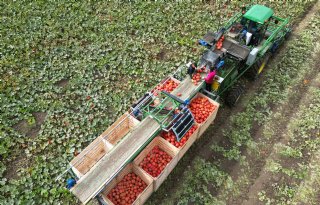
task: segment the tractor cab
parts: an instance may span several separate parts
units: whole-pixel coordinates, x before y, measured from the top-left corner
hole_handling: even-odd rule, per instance
[[[226,35],[236,40],[241,44],[248,46],[258,46],[262,41],[266,35],[266,33],[270,20],[273,15],[273,10],[269,8],[262,5],[254,5],[246,12],[244,14],[239,22],[234,22],[234,24],[227,30]]]
[[[240,22],[240,23],[243,28],[243,29],[242,33],[246,33],[246,44],[255,46],[259,45],[262,40],[263,40],[269,24],[269,22],[273,14],[273,10],[269,8],[262,5],[254,5],[244,14]],[[248,36],[250,36],[249,38],[248,40]]]
[[[275,22],[271,22],[274,13],[272,9],[262,5],[253,5],[247,12],[244,6],[242,13],[234,19],[232,19],[231,24],[228,24],[227,27],[222,28],[217,32],[209,31],[199,42],[200,45],[208,47],[209,49],[215,46],[219,39],[224,35],[227,43],[233,47],[234,44],[240,44],[241,46],[256,47],[260,45],[264,39],[269,37],[272,33],[272,31],[268,31],[268,28],[271,24],[271,27],[276,27],[275,25],[279,19],[275,18]],[[248,56],[239,55],[238,48],[234,51],[231,51],[231,54],[236,53],[235,58],[236,57],[242,60]]]

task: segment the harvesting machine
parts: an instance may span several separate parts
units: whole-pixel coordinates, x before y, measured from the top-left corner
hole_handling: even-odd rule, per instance
[[[131,106],[130,110],[122,116],[69,163],[69,167],[63,174],[69,172],[73,179],[68,179],[68,187],[75,196],[84,204],[93,198],[97,198],[101,204],[113,204],[118,202],[111,199],[109,193],[127,174],[133,172],[146,183],[145,190],[135,195],[134,199],[129,199],[136,204],[143,204],[151,194],[159,187],[189,148],[203,133],[214,120],[219,107],[218,101],[223,98],[228,105],[235,105],[244,89],[238,84],[239,80],[244,74],[253,79],[257,78],[261,73],[267,62],[291,31],[288,25],[288,19],[283,19],[273,15],[273,9],[260,5],[254,5],[250,7],[245,7],[216,32],[209,31],[198,43],[207,48],[198,64],[198,68],[216,69],[216,75],[210,89],[206,89],[204,78],[202,78],[196,83],[187,76],[185,67],[181,67],[157,86],[147,93]],[[171,160],[163,169],[159,175],[154,177],[140,167],[141,161],[156,145],[171,155]],[[198,97],[212,105],[212,109],[205,119],[197,116],[192,111],[192,102]],[[176,142],[184,141],[184,145],[177,148],[173,142],[158,136],[164,133],[173,133]],[[176,85],[173,90],[165,90],[167,84]],[[198,73],[203,77],[206,73]],[[184,140],[185,136],[188,135],[188,139]],[[194,132],[189,133],[190,129]]]
[[[212,87],[212,97],[216,100],[223,97],[228,105],[232,106],[236,103],[243,91],[243,87],[237,82],[244,74],[250,79],[256,79],[262,72],[270,57],[276,52],[279,47],[292,31],[288,25],[290,19],[283,19],[273,15],[273,10],[267,7],[260,5],[253,5],[247,12],[244,6],[241,12],[235,15],[225,26],[215,33],[209,31],[199,43],[200,44],[207,47],[208,49],[202,58],[201,64],[215,64],[222,60],[226,63],[223,69],[219,69],[216,79]],[[223,41],[222,45],[218,45],[219,41]]]

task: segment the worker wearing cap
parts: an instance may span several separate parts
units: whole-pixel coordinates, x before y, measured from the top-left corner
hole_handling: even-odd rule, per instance
[[[192,80],[192,76],[195,71],[196,71],[197,65],[195,63],[191,63],[191,61],[188,65],[188,68],[187,73],[190,77]]]
[[[143,117],[142,113],[139,108],[134,108],[133,113],[134,117],[138,120],[141,121]]]

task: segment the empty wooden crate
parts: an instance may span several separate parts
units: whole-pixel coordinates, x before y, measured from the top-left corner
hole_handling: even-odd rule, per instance
[[[73,172],[80,178],[88,172],[103,156],[111,150],[113,146],[108,142],[102,138],[98,137],[91,143],[78,155],[69,163],[72,167]]]
[[[137,126],[140,122],[132,116],[127,112],[124,114],[114,123],[105,131],[100,135],[103,138],[109,142],[110,144],[115,145],[120,142],[123,138]]]
[[[117,144],[124,137],[130,132],[134,129],[134,127],[140,122],[126,112],[115,122],[105,131],[91,143],[77,156],[70,162],[73,171],[79,178],[86,174],[95,164],[113,148],[113,146]]]

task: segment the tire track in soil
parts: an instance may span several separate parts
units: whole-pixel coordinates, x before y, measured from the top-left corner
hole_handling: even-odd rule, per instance
[[[278,154],[274,156],[272,160],[279,161],[281,165],[295,169],[299,168],[298,164],[307,164],[308,168],[306,176],[301,179],[292,178],[291,176],[287,176],[281,173],[281,180],[273,180],[274,183],[278,183],[284,181],[284,183],[291,185],[298,188],[293,198],[289,199],[288,204],[320,204],[320,193],[315,193],[314,197],[312,197],[312,192],[319,191],[319,172],[320,166],[319,162],[320,154],[320,150],[314,151],[317,149],[311,150],[310,151],[309,146],[305,146],[304,140],[311,140],[315,141],[318,135],[320,137],[320,131],[319,127],[309,131],[308,132],[308,138],[304,138],[300,140],[294,139],[296,140],[290,139],[288,145],[293,148],[303,147],[302,151],[302,157],[298,158],[294,158],[282,157]],[[318,73],[313,77],[312,82],[308,80],[304,82],[307,88],[308,85],[307,93],[302,100],[299,106],[302,105],[302,109],[305,109],[314,102],[312,102],[314,98],[313,93],[316,89],[319,89],[320,81],[320,73],[318,68]],[[290,122],[288,131],[286,134],[290,136],[294,135],[295,131],[290,126],[295,123],[293,118],[293,123]],[[267,183],[269,184],[264,184],[268,194],[268,189],[271,190],[270,186],[271,182]],[[316,60],[315,65],[319,65],[320,59]],[[311,193],[309,188],[305,188],[305,186],[309,187],[313,187]],[[303,194],[306,193],[305,190],[308,190],[307,196]],[[305,112],[303,110],[299,110],[300,114],[301,113]],[[296,119],[300,115],[297,113]],[[320,52],[318,52],[318,57],[320,54]],[[302,194],[300,196],[300,189]],[[304,114],[302,114],[303,118]]]
[[[280,144],[287,145],[290,139],[286,134],[290,120],[294,117],[296,113],[296,109],[300,104],[305,104],[308,93],[309,86],[301,84],[293,88],[296,92],[294,93],[299,93],[298,95],[294,95],[289,98],[288,103],[282,106],[282,109],[278,113],[280,112],[281,120],[274,121],[275,123],[273,127],[274,132],[272,136],[277,136],[267,142],[271,142],[268,144],[269,148],[265,156],[267,156],[258,163],[263,165],[259,169],[261,170],[256,174],[255,180],[247,191],[247,196],[241,199],[247,198],[243,201],[241,200],[236,202],[235,204],[251,205],[252,204],[264,204],[259,201],[258,197],[258,193],[267,187],[272,187],[272,183],[279,181],[279,177],[275,177],[273,173],[266,171],[266,163],[268,160],[279,161],[281,158],[277,152],[275,145]],[[314,75],[314,72],[319,72],[319,67],[315,66],[311,71],[305,78],[309,80],[310,82],[314,82],[316,75]],[[262,140],[263,135],[264,127],[261,127],[256,133],[254,137],[257,141]],[[299,159],[294,160],[290,160],[292,161],[287,163],[291,165],[294,161],[298,161]],[[255,160],[249,163],[258,164]],[[320,61],[319,59],[318,62],[314,65],[319,65]],[[305,162],[310,159],[304,158]],[[250,157],[248,156],[248,160],[250,161]]]

